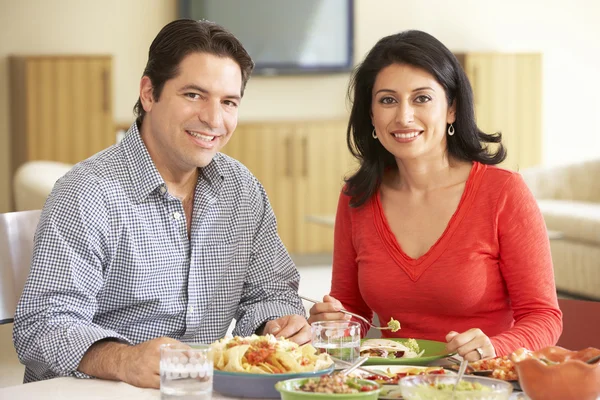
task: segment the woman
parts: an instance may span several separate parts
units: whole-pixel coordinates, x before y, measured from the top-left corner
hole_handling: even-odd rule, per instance
[[[332,285],[331,294],[311,309],[309,321],[342,319],[341,307],[371,319],[376,312],[382,322],[398,319],[403,326],[399,332],[383,331],[384,337],[406,337],[446,341],[448,350],[457,352],[469,360],[505,355],[520,347],[536,349],[555,344],[562,330],[562,317],[557,301],[549,243],[543,218],[532,195],[519,174],[496,167],[507,156],[499,134],[484,134],[475,124],[472,91],[468,80],[457,60],[445,46],[429,34],[418,31],[406,31],[380,40],[356,69],[350,87],[353,99],[347,139],[350,150],[360,162],[359,170],[348,179],[339,200],[336,219]]]

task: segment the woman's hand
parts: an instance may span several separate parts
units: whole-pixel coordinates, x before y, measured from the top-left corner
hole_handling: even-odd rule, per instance
[[[488,336],[486,336],[479,328],[473,328],[461,333],[452,331],[447,334],[446,339],[447,343],[446,348],[448,352],[456,352],[461,356],[471,362],[486,358],[491,358],[496,357],[496,352]]]
[[[339,312],[343,307],[340,301],[328,295],[324,295],[322,303],[317,303],[311,307],[309,312],[310,316],[309,317],[308,322],[311,323],[318,321],[333,320],[350,320],[352,316]]]

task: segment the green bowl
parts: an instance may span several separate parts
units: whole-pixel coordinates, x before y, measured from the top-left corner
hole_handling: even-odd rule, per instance
[[[275,385],[275,389],[280,392],[282,400],[321,400],[325,399],[346,400],[353,400],[357,399],[364,400],[377,400],[379,393],[381,389],[381,385],[373,381],[365,380],[358,380],[359,383],[364,386],[373,386],[378,388],[372,391],[346,394],[339,394],[319,393],[305,392],[297,390],[298,388],[311,378],[301,378],[299,379],[291,379],[279,382]]]

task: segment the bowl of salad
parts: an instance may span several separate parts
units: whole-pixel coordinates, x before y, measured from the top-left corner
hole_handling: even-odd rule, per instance
[[[476,376],[464,376],[456,388],[456,392],[452,393],[458,377],[454,376],[418,375],[401,378],[398,384],[403,397],[406,400],[474,400],[508,400],[512,394],[513,387],[510,383],[498,379]]]
[[[361,379],[354,377],[347,377],[337,373],[328,375],[323,375],[317,378],[310,378],[292,379],[279,382],[275,385],[275,389],[280,392],[282,400],[317,400],[322,399],[351,400],[376,400],[382,387],[377,382]]]

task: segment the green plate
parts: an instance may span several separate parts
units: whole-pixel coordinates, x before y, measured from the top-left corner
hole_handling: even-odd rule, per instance
[[[445,342],[432,341],[430,340],[415,339],[418,344],[421,351],[424,350],[422,357],[412,358],[405,358],[393,359],[378,357],[370,357],[363,365],[426,365],[436,360],[452,355],[453,353],[448,353],[445,348],[446,344]],[[388,340],[399,341],[401,342],[409,339],[403,338],[391,338]],[[368,339],[363,339],[363,341]]]

